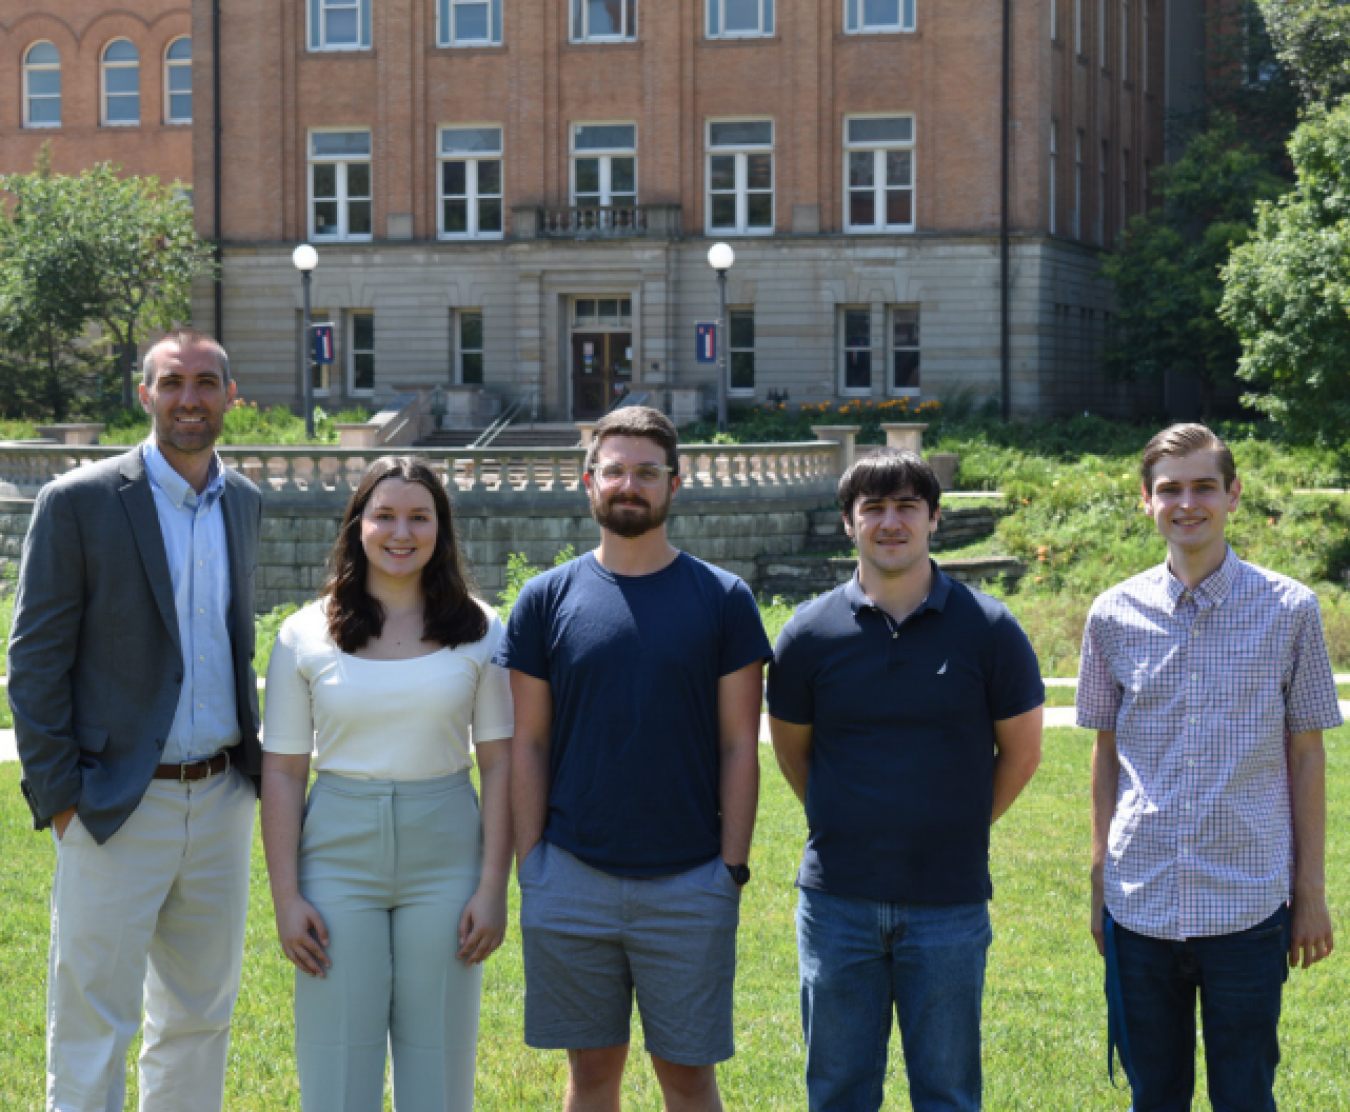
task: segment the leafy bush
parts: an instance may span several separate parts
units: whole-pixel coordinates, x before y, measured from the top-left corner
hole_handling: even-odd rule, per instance
[[[506,573],[506,585],[500,596],[497,609],[503,621],[508,618],[521,592],[528,581],[541,573],[541,569],[530,564],[522,553],[512,553],[508,555]],[[576,558],[576,552],[573,545],[567,544],[556,554],[553,566],[558,567]]]
[[[256,645],[254,666],[258,676],[265,677],[276,638],[284,621],[299,609],[298,605],[292,603],[278,606],[267,613],[259,616],[255,619]]]
[[[316,406],[315,437],[313,441],[306,439],[303,419],[284,407],[259,408],[256,402],[237,399],[234,406],[225,414],[222,434],[218,443],[225,446],[261,444],[276,445],[337,444],[339,437],[336,427],[337,423],[357,423],[369,420],[369,413],[363,409],[347,409],[331,416]],[[108,426],[100,437],[100,443],[130,445],[145,439],[149,435],[150,421],[148,414],[139,411],[120,411],[111,417]]]

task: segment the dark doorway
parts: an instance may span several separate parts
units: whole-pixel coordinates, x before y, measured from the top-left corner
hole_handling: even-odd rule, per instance
[[[632,332],[573,332],[572,342],[573,419],[579,421],[597,421],[629,387],[632,379]]]

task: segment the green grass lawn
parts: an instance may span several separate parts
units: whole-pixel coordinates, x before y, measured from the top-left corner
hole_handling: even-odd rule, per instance
[[[1025,796],[996,830],[994,839],[995,931],[985,1003],[986,1107],[993,1110],[1127,1109],[1128,1093],[1112,1090],[1106,1080],[1101,965],[1086,931],[1089,734],[1059,729],[1048,733],[1043,767]],[[753,861],[755,873],[743,906],[736,1002],[737,1056],[718,1071],[729,1109],[800,1109],[805,1106],[797,993],[793,877],[804,835],[804,819],[764,748],[764,787]],[[0,765],[0,851],[7,866],[0,876],[0,1006],[8,1020],[0,1030],[0,1109],[40,1108],[43,1080],[44,987],[52,847],[49,835],[32,833],[18,790],[18,767]],[[235,1023],[226,1107],[233,1112],[298,1108],[293,1061],[289,971],[275,944],[261,849],[257,846],[244,982]],[[1345,1001],[1350,998],[1350,960],[1343,951],[1312,971],[1290,975],[1282,1032],[1284,1058],[1277,1093],[1282,1108],[1311,1112],[1350,1107],[1350,1042],[1345,1035]],[[522,1042],[523,981],[513,886],[511,930],[504,948],[488,963],[478,1077],[480,1110],[560,1108],[565,1076],[564,1055],[529,1051]],[[1329,886],[1343,947],[1350,916],[1350,728],[1329,735]],[[625,1088],[625,1109],[659,1109],[658,1089],[641,1055],[634,1055]],[[908,1108],[897,1039],[893,1040],[887,1109]]]

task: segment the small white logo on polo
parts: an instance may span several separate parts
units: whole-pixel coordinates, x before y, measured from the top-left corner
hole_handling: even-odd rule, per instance
[[[938,675],[942,675],[946,673],[948,661],[944,660],[943,664],[938,670],[936,674]]]

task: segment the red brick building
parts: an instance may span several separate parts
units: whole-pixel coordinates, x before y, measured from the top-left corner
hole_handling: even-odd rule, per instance
[[[50,135],[62,169],[107,148],[134,169],[193,179],[199,231],[225,245],[220,297],[204,282],[194,305],[197,324],[223,333],[247,397],[293,405],[300,395],[300,287],[289,253],[302,240],[316,245],[315,316],[338,323],[339,362],[315,381],[327,405],[380,402],[406,384],[443,384],[466,415],[521,397],[547,419],[586,418],[625,388],[686,416],[710,401],[713,369],[695,361],[694,324],[718,312],[707,247],[724,239],[737,251],[728,279],[733,397],[804,400],[1006,394],[1016,413],[1124,405],[1095,371],[1109,306],[1096,255],[1147,202],[1147,173],[1163,161],[1163,110],[1185,84],[1186,61],[1166,51],[1186,4],[1161,0],[1033,0],[1008,5],[1006,126],[1003,3],[975,0],[191,0],[191,14],[139,1],[94,19],[30,15],[0,25],[0,166],[10,167]],[[61,52],[62,125],[44,130],[27,121],[30,46],[41,39]],[[170,44],[187,33],[196,47],[192,68],[192,153],[187,173],[173,160],[188,128],[175,122],[167,98]],[[139,125],[114,131],[109,115],[112,40],[130,40],[139,55]],[[213,100],[213,25],[219,18],[220,105]]]
[[[193,180],[192,17],[188,0],[132,0],[114,5],[83,0],[44,0],[41,4],[7,0],[0,8],[0,173],[27,172],[43,143],[50,142],[54,170],[72,174],[103,160],[121,164],[128,174],[155,175],[165,182]]]

